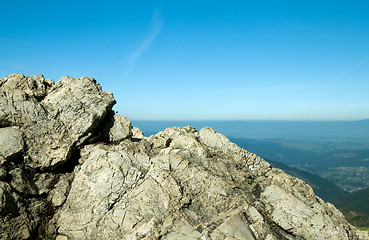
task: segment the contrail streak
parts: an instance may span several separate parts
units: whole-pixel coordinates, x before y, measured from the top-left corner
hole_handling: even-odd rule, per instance
[[[134,69],[138,59],[143,53],[145,51],[149,48],[160,33],[162,28],[163,23],[160,17],[160,13],[156,11],[153,15],[152,26],[150,33],[132,54],[128,56],[127,60],[128,62],[128,67],[125,73],[124,74],[124,78],[127,78]]]
[[[337,75],[336,78],[338,78],[352,71],[361,65],[362,65],[369,61],[369,58],[366,58],[362,60],[353,65],[349,68]]]

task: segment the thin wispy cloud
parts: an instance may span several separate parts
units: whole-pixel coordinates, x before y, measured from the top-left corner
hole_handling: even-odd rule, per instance
[[[341,76],[345,75],[350,72],[354,70],[358,67],[364,64],[369,61],[369,58],[366,58],[362,60],[353,65],[349,68],[337,75],[336,78],[343,77]]]
[[[154,12],[153,17],[151,25],[151,29],[149,33],[146,37],[133,53],[128,56],[127,59],[128,65],[127,69],[124,74],[124,78],[127,78],[134,70],[136,64],[139,58],[146,50],[150,48],[155,39],[157,38],[161,31],[163,24],[162,18],[161,17],[160,12]]]

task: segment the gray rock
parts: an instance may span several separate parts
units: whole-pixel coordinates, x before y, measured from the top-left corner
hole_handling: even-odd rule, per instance
[[[16,88],[12,89],[0,87],[0,127],[13,126],[18,126],[27,127],[36,124],[38,120],[44,119],[46,115],[46,111],[42,107],[37,99],[28,95],[25,91]]]
[[[36,195],[37,193],[37,189],[30,178],[25,171],[19,168],[16,168],[12,170],[8,173],[11,175],[11,180],[10,185],[19,193],[26,195]]]
[[[7,171],[5,166],[3,165],[7,162],[5,158],[4,160],[4,158],[0,156],[0,181],[4,181],[7,177],[8,175],[8,171]]]
[[[238,147],[222,135],[209,128],[204,128],[198,133],[193,127],[171,128],[136,143],[126,139],[118,145],[108,145],[96,144],[84,147],[81,156],[81,166],[76,172],[67,200],[57,212],[51,223],[59,233],[73,239],[260,239],[366,239],[369,235],[359,231],[346,222],[342,214],[331,205],[316,197],[310,187],[303,182],[286,174],[282,170],[274,169],[261,158]]]
[[[55,174],[51,173],[36,173],[34,177],[33,178],[33,182],[35,186],[37,189],[39,195],[46,194],[44,193],[49,193],[51,189],[53,189],[55,184],[57,183],[57,178]]]
[[[61,165],[61,170],[73,168],[74,162],[68,163],[74,153],[78,154],[78,149],[96,130],[115,102],[111,93],[104,92],[94,79],[84,77],[76,79],[65,77],[55,84],[52,80],[45,80],[42,75],[31,77],[26,77],[21,74],[14,74],[0,80],[0,180],[5,182],[1,182],[0,225],[0,239],[33,239],[41,232],[46,232],[46,226],[49,216],[53,214],[49,206],[58,207],[64,202],[69,189],[72,174],[58,173],[59,177],[52,173],[46,173],[41,171],[50,171]],[[51,203],[47,203],[48,198]]]
[[[142,139],[147,139],[144,135],[144,134],[140,129],[136,127],[132,127],[132,138],[135,139],[139,140]]]
[[[68,237],[67,236],[59,235],[56,237],[56,240],[68,240]]]
[[[68,77],[64,77],[51,87],[47,88],[50,84],[39,75],[32,78],[24,76],[20,74],[15,74],[0,80],[3,83],[0,89],[0,126],[19,126],[23,132],[28,150],[27,152],[26,165],[33,168],[52,169],[64,163],[69,160],[74,150],[89,138],[104,118],[107,112],[110,111],[115,101],[111,93],[103,92],[101,88],[94,79],[85,77],[76,79]],[[36,84],[30,87],[27,79],[32,79]]]
[[[38,228],[45,220],[43,216],[48,214],[47,208],[47,204],[43,201],[36,198],[21,199],[23,198],[15,192],[9,184],[4,182],[0,182],[0,239],[30,239],[37,234]]]
[[[12,127],[8,127],[4,128],[0,128],[0,156],[8,160],[12,160],[22,156],[23,151],[24,147],[24,143],[22,133],[19,129]]]
[[[15,89],[21,90],[25,92],[28,96],[37,98],[38,99],[42,99],[46,94],[48,90],[54,83],[52,80],[45,80],[43,76],[44,75],[27,76],[21,75],[23,74],[16,73],[4,78],[0,79],[0,87],[4,89],[14,90]]]
[[[10,185],[4,182],[1,182],[0,180],[0,216],[2,216],[6,215],[10,213],[13,213],[17,211],[17,206],[14,198],[11,193],[12,191]]]
[[[8,175],[7,171],[5,171],[7,170],[1,167],[0,168],[0,181],[4,181]]]
[[[70,138],[78,143],[80,143],[100,124],[102,120],[115,103],[112,93],[103,92],[101,87],[94,78],[83,77],[76,79],[69,77],[63,77],[51,88],[48,94],[42,103],[53,118],[57,117],[67,130]]]
[[[73,174],[69,173],[62,175],[59,180],[55,185],[48,196],[49,200],[50,200],[54,207],[59,207],[63,205],[66,200],[69,192],[71,183],[73,179]]]
[[[116,143],[123,140],[124,139],[130,138],[132,135],[132,130],[131,121],[127,118],[122,116],[114,115],[113,116],[112,111],[107,117],[102,128],[102,132],[103,140],[108,142],[112,142]]]

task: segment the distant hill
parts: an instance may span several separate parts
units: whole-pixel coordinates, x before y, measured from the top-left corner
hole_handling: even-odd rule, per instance
[[[331,202],[335,199],[344,197],[348,195],[348,193],[333,183],[317,175],[297,168],[291,167],[279,162],[266,159],[272,166],[281,169],[287,173],[304,181],[310,185],[313,189],[316,195],[326,201]]]
[[[361,190],[351,193],[345,197],[337,199],[333,201],[334,205],[342,211],[345,215],[349,222],[356,226],[363,227],[369,227],[369,188]]]

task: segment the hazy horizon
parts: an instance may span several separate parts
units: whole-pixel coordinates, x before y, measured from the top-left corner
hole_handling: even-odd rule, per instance
[[[254,139],[280,138],[300,140],[318,141],[325,140],[347,140],[354,141],[358,140],[367,142],[369,138],[369,120],[354,121],[149,121],[145,120],[141,121],[137,120],[132,120],[132,126],[140,128],[146,136],[162,131],[169,127],[178,127],[191,126],[199,130],[204,127],[211,127],[216,131],[228,137],[237,138],[256,138]]]
[[[229,122],[352,122],[365,121],[369,120],[369,118],[365,118],[361,119],[355,119],[339,120],[341,119],[336,120],[332,119],[333,120],[327,119],[328,120],[318,119],[314,119],[310,120],[302,119],[301,120],[297,119],[248,119],[130,119],[128,120],[135,121],[140,121],[145,122],[143,121],[154,122],[185,122],[198,122],[196,121],[203,122],[222,122],[220,121]],[[123,114],[117,113],[117,115],[126,116]]]

